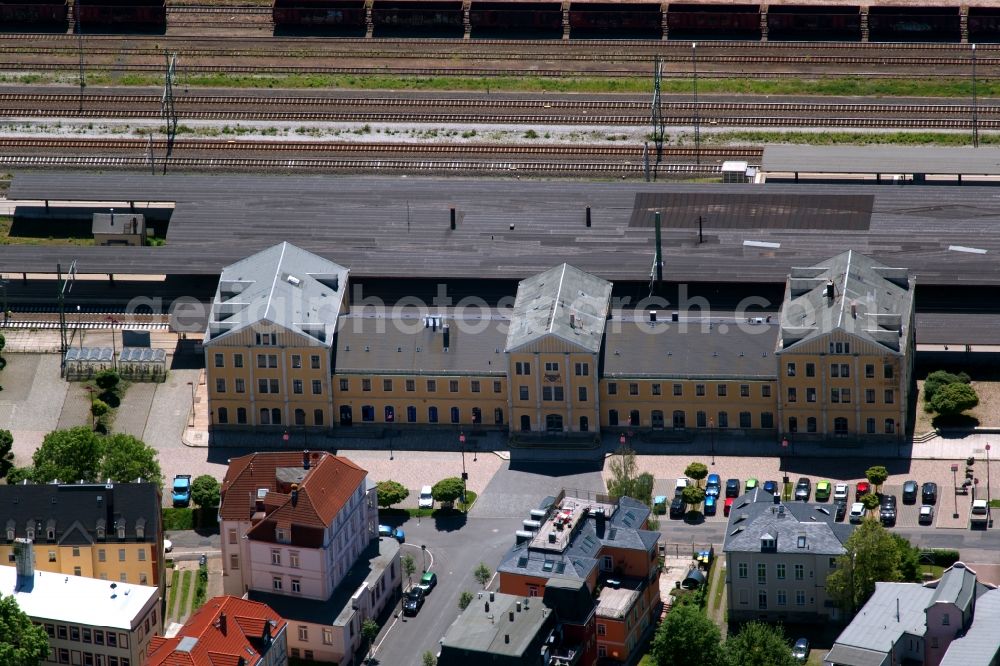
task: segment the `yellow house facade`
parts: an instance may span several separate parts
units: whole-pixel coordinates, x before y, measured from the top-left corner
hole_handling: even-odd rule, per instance
[[[814,266],[791,269],[780,316],[676,315],[666,322],[649,312],[611,309],[611,283],[564,264],[521,281],[512,311],[490,310],[472,317],[452,308],[414,315],[368,305],[349,312],[345,300],[347,270],[337,275],[336,289],[318,298],[322,308],[306,305],[283,317],[271,306],[242,307],[239,327],[225,313],[250,300],[236,286],[246,283],[245,270],[224,272],[205,347],[213,422],[216,426],[419,427],[459,430],[500,429],[510,432],[559,433],[666,431],[685,437],[698,432],[779,440],[899,439],[907,433],[914,355],[913,282],[907,273],[849,251]],[[261,284],[288,286],[288,272],[276,260],[251,262]],[[316,266],[315,272],[333,276],[338,266],[285,244],[285,253],[298,252],[295,266]]]

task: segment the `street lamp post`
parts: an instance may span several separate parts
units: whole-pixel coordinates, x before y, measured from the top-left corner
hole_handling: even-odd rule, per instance
[[[693,83],[694,121],[695,144],[696,150],[696,164],[700,166],[700,111],[698,99],[698,85],[697,64],[696,51],[697,43],[692,41],[692,61]]]
[[[972,56],[971,60],[972,80],[972,113],[973,135],[973,146],[977,148],[979,143],[978,130],[978,102],[976,76],[976,44],[971,44]]]
[[[711,463],[713,466],[715,463],[715,438],[714,419],[709,418],[709,423],[710,436],[711,448],[711,454],[712,458]]]
[[[951,465],[951,470],[953,473],[953,483],[954,505],[954,509],[953,518],[957,519],[959,515],[957,507],[957,472],[959,467],[956,463]]]
[[[187,385],[191,387],[191,411],[190,409],[191,422],[190,427],[194,428],[195,424],[195,387],[194,383],[189,381]]]
[[[421,544],[421,548],[423,565],[423,572],[425,572],[425,574],[427,570],[426,555],[426,546],[425,544]]]
[[[462,481],[463,485],[462,498],[462,503],[466,505],[466,489],[467,475],[465,463],[465,446],[466,440],[464,432],[460,432],[459,440],[460,444],[462,460]]]
[[[117,354],[116,350],[115,333],[114,329],[115,325],[121,323],[116,318],[109,316],[105,319],[111,323],[111,334],[113,353],[112,360],[113,368],[117,370],[116,358]]]
[[[991,495],[990,476],[990,455],[991,445],[986,442],[985,446],[987,469],[987,503],[992,499]]]

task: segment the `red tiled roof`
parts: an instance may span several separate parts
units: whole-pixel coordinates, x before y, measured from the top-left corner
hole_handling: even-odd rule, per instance
[[[223,498],[220,513],[223,520],[249,520],[254,513],[258,489],[266,488],[268,492],[264,505],[269,520],[285,528],[293,524],[323,528],[330,524],[368,473],[346,458],[323,452],[310,452],[310,469],[299,486],[297,500],[293,503],[291,493],[279,492],[276,470],[280,468],[303,468],[303,452],[260,452],[231,460],[222,485]]]
[[[261,655],[260,650],[265,648],[262,642],[265,627],[270,620],[276,622],[270,632],[272,637],[276,636],[286,627],[286,622],[266,604],[229,596],[212,598],[189,619],[176,636],[171,638],[155,637],[150,640],[148,656],[144,666],[237,666],[241,656],[249,663],[255,663]],[[188,651],[177,651],[178,647],[184,638],[197,639]],[[224,613],[226,618],[224,632],[220,618]]]

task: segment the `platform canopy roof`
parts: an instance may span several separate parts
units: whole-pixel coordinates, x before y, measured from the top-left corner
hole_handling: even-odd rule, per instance
[[[872,146],[830,146],[774,145],[765,147],[761,169],[766,173],[812,173],[901,175],[906,174],[983,176],[1000,175],[1000,148],[948,147]]]

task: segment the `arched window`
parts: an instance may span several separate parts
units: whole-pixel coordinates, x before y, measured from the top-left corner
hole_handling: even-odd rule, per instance
[[[321,409],[314,409],[314,425],[319,426],[324,425],[324,411]]]
[[[682,410],[675,410],[672,415],[672,419],[673,427],[678,429],[682,429],[686,427],[686,413]]]
[[[814,417],[807,417],[807,433],[817,433],[817,419]]]
[[[837,417],[834,421],[834,431],[835,435],[842,436],[846,436],[848,433],[848,422],[847,418],[843,417]]]
[[[452,424],[456,424],[460,423],[460,411],[458,407],[451,407],[450,412],[450,419]]]
[[[415,423],[417,419],[417,408],[414,406],[409,406],[406,408],[407,414],[407,422],[411,423]]]
[[[218,410],[218,420],[219,424],[228,424],[228,409],[225,407],[220,407]]]
[[[563,432],[563,417],[559,414],[548,414],[546,417],[546,430],[550,432]]]
[[[629,417],[629,424],[632,426],[639,426],[640,422],[640,414],[639,410],[631,410]]]
[[[610,409],[608,413],[608,422],[609,426],[617,426],[619,423],[619,415],[617,409]]]
[[[362,422],[374,422],[375,413],[374,406],[370,405],[362,405]]]
[[[348,426],[352,425],[353,419],[352,413],[352,409],[350,405],[341,405],[339,411],[340,426]]]
[[[530,422],[530,417],[527,415],[522,415],[520,418],[520,430],[526,432],[531,430]]]
[[[662,410],[653,410],[651,413],[651,424],[654,429],[662,429],[664,426],[664,416]]]
[[[435,406],[429,406],[428,409],[428,423],[438,423],[438,408]]]
[[[271,421],[270,420],[270,410],[267,408],[260,408],[260,425],[269,425]]]
[[[394,406],[384,406],[384,421],[387,423],[394,423]]]
[[[276,425],[280,425],[282,422],[281,410],[278,408],[272,408],[271,413],[271,418],[272,424]]]
[[[478,407],[472,407],[472,424],[482,424],[482,410]]]
[[[791,433],[797,433],[797,417],[791,416],[788,420],[788,431]]]
[[[587,416],[579,416],[579,432],[589,432],[589,420]]]
[[[247,412],[246,408],[242,407],[237,407],[237,424],[247,424]]]
[[[502,408],[495,408],[494,413],[494,419],[495,425],[503,425],[504,421],[504,413]]]
[[[295,425],[300,426],[305,426],[305,410],[300,408],[296,408],[294,412],[294,421]]]
[[[886,419],[884,425],[885,430],[885,434],[895,434],[895,423],[893,419]]]

